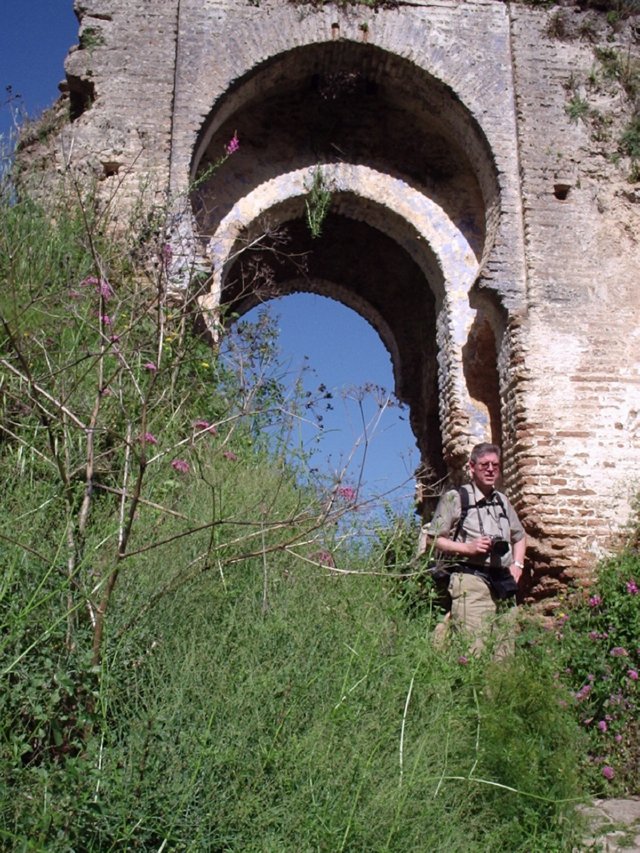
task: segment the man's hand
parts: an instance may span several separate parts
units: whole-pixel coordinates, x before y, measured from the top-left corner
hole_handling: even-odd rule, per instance
[[[492,539],[488,536],[481,536],[477,538],[464,543],[467,547],[467,554],[472,557],[477,556],[485,557],[491,551],[492,543]]]
[[[522,568],[514,562],[512,562],[510,566],[510,572],[516,583],[519,583],[521,577],[523,572]]]

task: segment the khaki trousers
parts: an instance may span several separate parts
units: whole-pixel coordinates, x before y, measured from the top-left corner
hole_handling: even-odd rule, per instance
[[[469,652],[478,655],[484,648],[489,638],[495,643],[494,658],[501,659],[512,653],[514,648],[515,614],[515,607],[503,604],[496,599],[487,583],[475,575],[455,572],[450,576],[449,591],[452,601],[450,622],[453,629],[466,634],[471,642]]]

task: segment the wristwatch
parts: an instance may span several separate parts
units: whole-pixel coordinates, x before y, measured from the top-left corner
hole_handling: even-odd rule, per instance
[[[515,560],[514,559],[513,564],[522,570],[524,569],[524,564],[521,562],[517,560]]]

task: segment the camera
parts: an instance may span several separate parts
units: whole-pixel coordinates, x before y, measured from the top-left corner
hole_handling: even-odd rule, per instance
[[[507,554],[510,548],[509,542],[503,538],[497,535],[494,535],[490,537],[491,539],[491,554],[502,557]]]

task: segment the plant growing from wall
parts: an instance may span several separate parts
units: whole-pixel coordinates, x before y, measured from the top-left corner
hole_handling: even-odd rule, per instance
[[[323,224],[328,214],[331,205],[332,193],[327,185],[322,168],[319,166],[314,169],[311,184],[305,203],[306,219],[307,225],[311,234],[314,239],[321,236]]]

